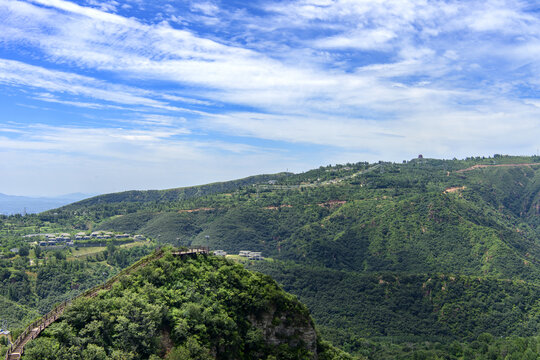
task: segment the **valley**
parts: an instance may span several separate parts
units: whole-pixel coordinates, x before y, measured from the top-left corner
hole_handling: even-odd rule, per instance
[[[359,163],[323,167],[298,174],[285,173],[255,176],[230,182],[167,190],[135,191],[98,196],[43,213],[2,217],[0,229],[2,300],[6,304],[0,318],[9,317],[14,335],[38,314],[44,314],[54,305],[105,281],[159,246],[206,246],[235,254],[243,250],[261,252],[266,261],[240,261],[245,268],[269,275],[306,305],[322,338],[359,359],[534,359],[539,355],[540,300],[540,157],[495,156],[460,160],[414,159],[400,163]],[[113,243],[88,252],[74,249],[42,250],[40,255],[25,235],[42,232],[89,233],[97,231],[143,235],[148,241],[128,246]],[[46,341],[53,341],[56,335],[49,333]],[[107,354],[114,350],[101,346]]]

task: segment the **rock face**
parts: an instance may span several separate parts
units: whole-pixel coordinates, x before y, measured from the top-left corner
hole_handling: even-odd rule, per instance
[[[304,348],[308,350],[311,355],[311,359],[318,360],[317,347],[317,335],[311,317],[296,313],[280,313],[273,307],[258,317],[252,316],[248,317],[253,326],[261,330],[265,340],[270,345],[277,346],[286,344],[293,348]]]

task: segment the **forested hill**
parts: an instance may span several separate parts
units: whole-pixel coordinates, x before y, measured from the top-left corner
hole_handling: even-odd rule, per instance
[[[224,182],[219,182],[203,185],[162,190],[153,190],[139,191],[135,190],[96,196],[68,205],[64,208],[71,210],[97,204],[130,203],[140,203],[169,202],[178,201],[220,193],[234,191],[241,187],[256,184],[271,182],[285,177],[292,174],[286,173],[280,173],[276,174],[270,174],[251,176],[246,178]]]
[[[269,276],[250,272],[239,265],[221,258],[207,255],[194,255],[174,256],[174,251],[166,250],[164,255],[116,281],[111,290],[103,290],[97,296],[79,298],[70,305],[61,318],[27,346],[22,360],[64,359],[78,360],[109,359],[165,359],[169,360],[206,359],[296,359],[347,360],[349,356],[322,342],[318,337],[307,309],[292,296],[282,291]]]
[[[123,194],[111,194],[37,215],[4,218],[4,228],[13,233],[18,226],[28,233],[40,228],[56,227],[71,232],[101,230],[144,235],[157,244],[202,245],[236,254],[241,250],[261,251],[266,260],[245,264],[270,275],[308,306],[324,336],[347,351],[373,359],[419,358],[470,359],[481,358],[506,359],[511,347],[519,360],[528,351],[537,357],[536,336],[540,330],[540,286],[540,157],[496,156],[458,160],[414,159],[400,163],[380,162],[325,166],[299,174],[271,175],[219,186],[207,192],[188,191],[194,196],[179,195],[172,190],[136,193],[122,201]],[[520,336],[521,347],[512,347],[514,335]],[[165,196],[170,191],[176,195]]]
[[[183,200],[165,201],[96,203],[84,207],[78,203],[77,208],[67,207],[55,211],[55,216],[45,212],[41,217],[84,227],[90,223],[96,229],[132,232],[138,232],[165,243],[207,245],[233,252],[245,249],[263,251],[266,256],[319,266],[352,271],[440,272],[536,280],[540,278],[539,214],[540,210],[540,158],[498,157],[485,159],[449,160],[416,159],[403,164],[385,163],[371,164],[363,163],[326,167],[277,179],[276,183],[250,184],[232,191]]]

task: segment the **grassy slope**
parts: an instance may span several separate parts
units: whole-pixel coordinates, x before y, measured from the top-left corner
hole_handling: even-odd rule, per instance
[[[157,202],[185,200],[224,192],[233,191],[242,186],[248,186],[257,183],[262,183],[286,177],[291,174],[285,173],[272,174],[258,175],[236,180],[224,182],[219,182],[203,185],[163,190],[135,191],[137,190],[101,195],[83,200],[66,206],[65,209],[76,209],[98,204],[107,204],[125,202],[143,203],[148,202]]]
[[[265,255],[339,269],[358,271],[448,272],[529,279],[538,279],[540,275],[538,264],[540,248],[536,242],[537,237],[535,208],[539,205],[540,172],[527,167],[478,169],[469,172],[448,174],[444,167],[436,162],[433,166],[414,164],[387,166],[388,170],[381,172],[374,171],[336,185],[303,190],[273,191],[262,193],[255,199],[246,193],[234,201],[215,200],[219,207],[193,212],[163,211],[134,213],[108,219],[99,224],[99,228],[121,231],[139,231],[162,242],[181,244],[206,244],[232,252],[246,249],[263,251]],[[341,206],[330,207],[318,206],[330,200],[343,200],[348,202]],[[454,187],[463,188],[451,193],[444,193],[445,189]]]

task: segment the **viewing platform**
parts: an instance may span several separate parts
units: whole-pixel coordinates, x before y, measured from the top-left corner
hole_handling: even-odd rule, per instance
[[[180,256],[180,257],[193,255],[202,254],[206,255],[210,253],[209,248],[210,247],[204,246],[195,246],[185,250],[173,251],[172,254],[174,256]]]

